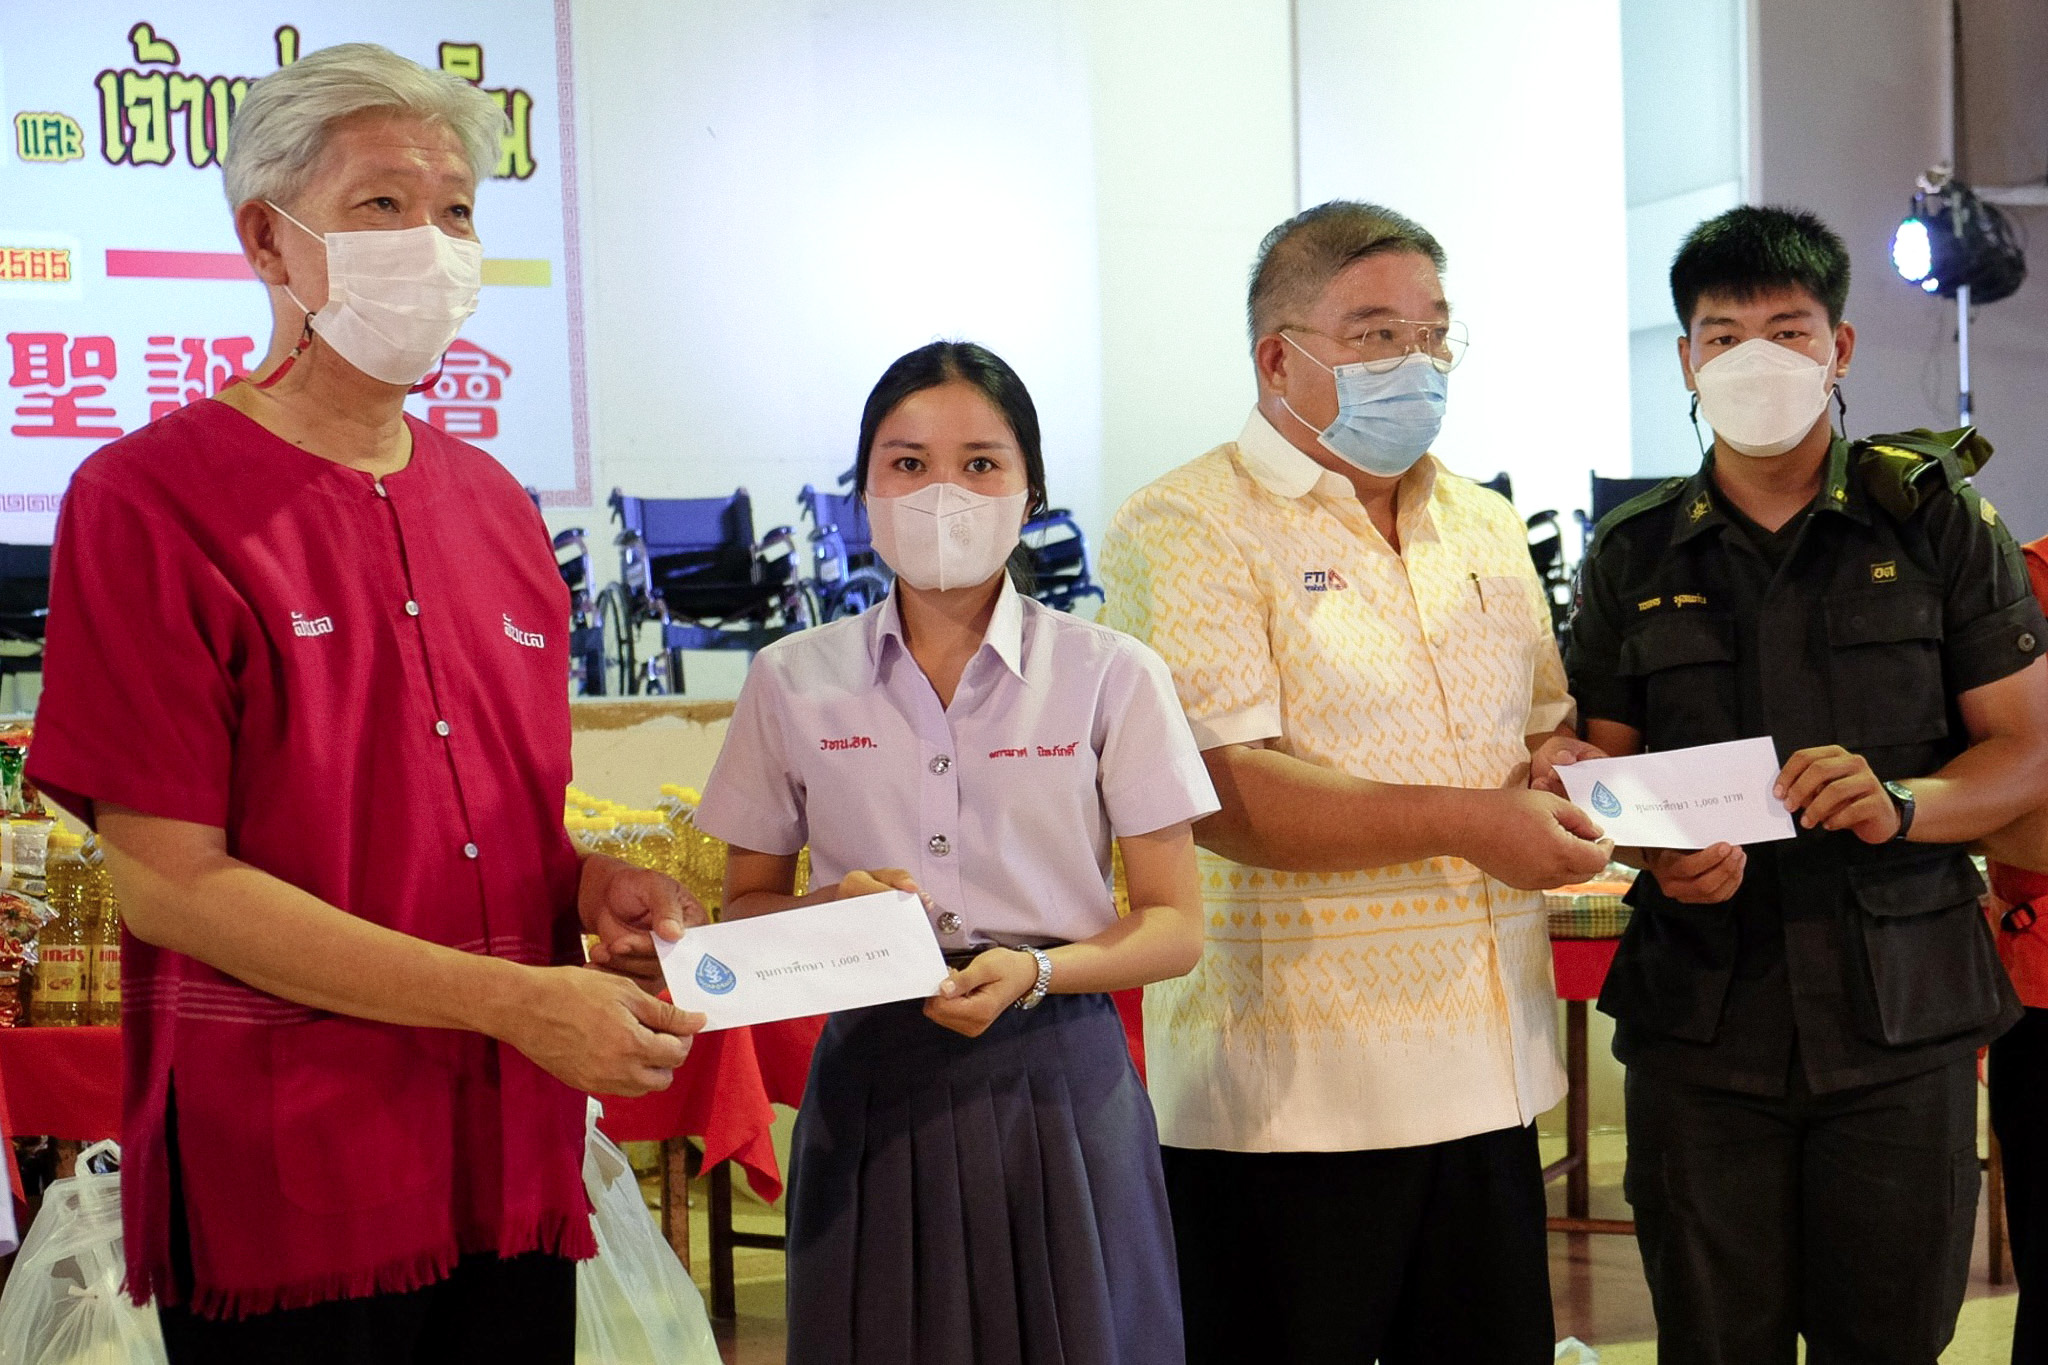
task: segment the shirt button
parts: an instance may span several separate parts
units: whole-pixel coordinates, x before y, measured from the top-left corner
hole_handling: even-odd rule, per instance
[[[928,765],[931,772],[935,775],[943,775],[947,773],[952,765],[952,761],[949,755],[940,755],[933,758]]]
[[[442,737],[447,737],[451,732],[451,728],[448,722],[444,720],[435,722],[435,730],[436,734]]]
[[[410,616],[416,617],[420,615],[420,608],[418,603],[413,600],[407,600],[404,605],[405,612]]]
[[[957,934],[962,929],[962,920],[956,913],[948,911],[942,913],[937,919],[937,927],[940,933],[947,935]]]
[[[479,851],[477,846],[472,842],[465,844],[463,848],[464,855],[467,859],[474,860],[479,857]]]
[[[934,856],[944,857],[949,855],[951,850],[950,842],[946,836],[940,835],[934,835],[928,842],[928,848]]]
[[[2033,650],[2038,642],[2035,635],[2030,632],[2021,632],[2017,638],[2016,644],[2020,651],[2025,652]]]
[[[374,491],[376,495],[381,498],[388,498],[388,494],[381,480],[377,480],[373,482]]]

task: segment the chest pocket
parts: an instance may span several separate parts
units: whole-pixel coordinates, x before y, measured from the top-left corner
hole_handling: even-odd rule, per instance
[[[1853,751],[1876,747],[1929,743],[1946,737],[1949,731],[1940,647],[1943,632],[1941,597],[1932,585],[1901,583],[1893,586],[1847,592],[1828,597],[1825,606],[1830,675],[1836,710],[1838,742]]]
[[[1740,737],[1734,622],[1726,615],[1686,609],[1653,615],[1624,640],[1618,664],[1622,675],[1641,679],[1644,703],[1642,712],[1646,745],[1653,749],[1667,749],[1722,741]]]

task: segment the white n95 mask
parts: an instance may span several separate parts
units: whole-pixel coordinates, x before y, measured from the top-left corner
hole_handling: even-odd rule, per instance
[[[933,482],[899,498],[867,497],[873,547],[900,579],[921,590],[947,590],[983,584],[1002,569],[1018,540],[1028,492],[992,498],[949,482]]]
[[[328,302],[316,312],[309,311],[311,328],[346,361],[370,377],[392,384],[413,386],[433,368],[477,305],[483,251],[477,241],[452,237],[429,224],[405,229],[315,233],[274,203],[279,214],[325,244],[328,281]],[[306,306],[286,286],[286,292],[303,310]]]
[[[1802,353],[1761,338],[1749,339],[1694,370],[1700,412],[1724,444],[1749,457],[1779,456],[1801,442],[1824,412],[1829,395],[1833,352],[1825,365]]]

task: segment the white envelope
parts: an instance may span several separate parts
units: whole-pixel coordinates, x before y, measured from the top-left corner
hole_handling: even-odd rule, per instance
[[[890,891],[689,929],[678,942],[656,939],[657,954],[675,1005],[707,1015],[705,1032],[934,995],[949,972],[921,901],[912,894]]]
[[[1615,844],[1632,847],[1693,850],[1721,842],[1742,845],[1796,837],[1794,819],[1771,790],[1781,769],[1772,740],[1760,737],[1626,757],[1585,760],[1556,769],[1572,802],[1589,812]]]

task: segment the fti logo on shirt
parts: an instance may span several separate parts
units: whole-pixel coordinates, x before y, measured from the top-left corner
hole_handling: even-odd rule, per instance
[[[535,649],[545,648],[545,636],[541,633],[522,630],[514,624],[507,613],[501,617],[505,636],[518,644]]]
[[[1325,570],[1306,570],[1303,574],[1303,583],[1306,590],[1311,592],[1340,591],[1348,589],[1349,584],[1339,570],[1333,568]]]
[[[294,612],[290,614],[294,636],[310,638],[334,633],[335,628],[331,616],[324,615],[309,619],[302,613]]]
[[[870,750],[880,748],[872,737],[864,735],[855,735],[839,738],[821,738],[819,742],[821,751]]]

